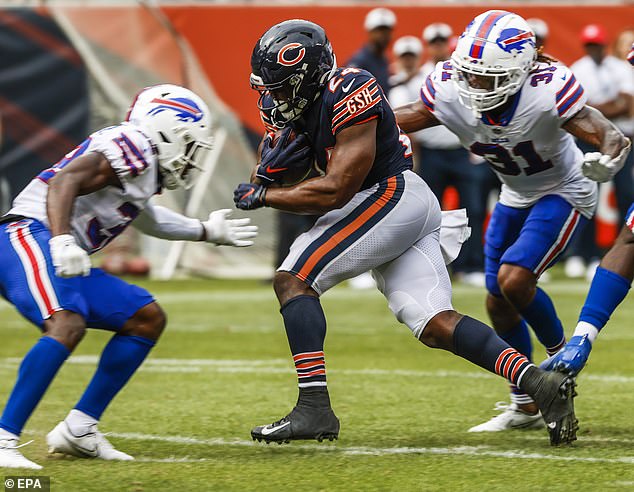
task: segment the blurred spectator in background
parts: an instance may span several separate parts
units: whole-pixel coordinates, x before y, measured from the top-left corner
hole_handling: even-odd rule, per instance
[[[597,24],[589,24],[582,30],[581,39],[586,55],[574,63],[571,68],[575,76],[583,87],[588,97],[588,105],[594,107],[615,124],[629,138],[634,137],[634,120],[631,115],[634,93],[634,73],[627,62],[607,54],[608,39],[604,28]],[[571,256],[565,263],[565,273],[570,277],[593,276],[600,254],[596,244],[594,223],[590,223],[573,246]],[[624,222],[626,213],[634,198],[634,180],[632,175],[634,159],[634,155],[630,153],[623,168],[615,177],[613,181],[620,223]],[[580,143],[579,146],[584,153],[599,150]]]
[[[396,24],[396,16],[391,10],[383,8],[377,8],[370,11],[365,18],[364,26],[368,36],[368,40],[366,44],[358,50],[344,66],[365,69],[373,75],[386,94],[389,92],[389,63],[386,53],[392,38],[393,30]]]
[[[459,206],[467,209],[472,233],[471,237],[463,246],[461,253],[452,265],[454,273],[458,279],[466,283],[483,286],[485,281],[483,270],[483,226],[486,214],[487,191],[486,184],[493,173],[481,159],[471,160],[469,152],[462,147],[457,136],[442,125],[421,131],[416,135],[414,144],[418,147],[420,164],[419,173],[442,204],[445,191],[451,185],[457,190],[459,197]],[[453,32],[450,26],[444,23],[432,23],[425,28],[422,35],[429,58],[422,68],[422,73],[425,78],[434,70],[436,64],[448,60],[452,53],[451,44]]]
[[[421,58],[423,51],[423,46],[421,41],[416,36],[405,36],[400,38],[394,43],[393,51],[396,67],[395,73],[390,79],[390,84],[391,88],[388,97],[389,101],[392,107],[397,107],[415,101],[419,98],[419,93],[421,86],[425,79],[424,75],[421,71]],[[413,134],[409,135],[413,142],[412,148],[415,168],[418,169],[420,165],[419,158],[419,149],[416,143],[422,132],[418,132]]]
[[[423,51],[423,47],[421,42],[416,36],[404,36],[396,40],[393,46],[393,53],[395,61],[395,68],[394,73],[389,79],[389,84],[393,91],[398,85],[400,88],[414,81],[422,82],[421,65],[421,58]],[[418,95],[420,84],[412,94]],[[411,103],[415,99],[408,99]]]
[[[535,35],[536,41],[536,49],[544,48],[548,38],[549,30],[548,26],[545,21],[539,18],[530,18],[526,20]]]
[[[614,43],[613,55],[617,58],[628,62],[628,55],[631,50],[634,43],[634,28],[629,28],[622,31],[617,37]]]

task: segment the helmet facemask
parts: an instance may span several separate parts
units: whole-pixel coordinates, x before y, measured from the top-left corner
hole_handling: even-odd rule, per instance
[[[281,81],[267,84],[258,76],[252,73],[250,79],[252,88],[258,91],[260,95],[258,102],[258,108],[265,113],[270,115],[273,122],[276,126],[281,128],[288,123],[299,118],[308,105],[318,97],[320,91],[316,90],[311,100],[304,96],[309,96],[307,88],[302,88],[306,74],[305,67]],[[273,102],[271,104],[265,104],[267,99]]]
[[[185,127],[175,127],[173,131],[174,141],[170,141],[168,136],[162,132],[158,132],[160,140],[157,146],[159,168],[165,188],[172,190],[180,188],[188,189],[192,187],[200,172],[204,170],[203,166],[207,159],[212,146],[211,141],[205,141],[197,140]]]
[[[518,92],[526,78],[528,71],[520,68],[507,68],[493,69],[489,68],[485,70],[478,66],[465,64],[452,56],[452,62],[454,69],[452,73],[452,80],[457,84],[460,102],[465,106],[473,111],[479,117],[481,113],[495,109],[505,104],[511,96]]]

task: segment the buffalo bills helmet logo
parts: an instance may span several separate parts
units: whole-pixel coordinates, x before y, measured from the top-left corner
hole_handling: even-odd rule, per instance
[[[277,62],[282,65],[287,66],[291,66],[296,64],[301,61],[304,57],[306,52],[305,48],[300,43],[294,42],[295,43],[290,43],[281,48],[277,56]],[[292,57],[293,53],[287,53],[292,50],[296,50],[299,48],[295,57]]]
[[[513,53],[513,51],[520,52],[524,51],[526,43],[534,47],[535,45],[533,32],[529,31],[526,31],[515,28],[508,28],[503,30],[502,30],[496,42],[499,47],[506,52]]]
[[[203,112],[197,104],[193,100],[186,98],[154,98],[151,103],[156,104],[147,114],[152,116],[160,113],[164,111],[175,111],[178,119],[185,122],[197,122],[201,120],[203,116]]]

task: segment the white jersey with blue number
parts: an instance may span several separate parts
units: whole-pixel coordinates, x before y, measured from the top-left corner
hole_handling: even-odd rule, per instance
[[[117,126],[109,127],[94,133],[54,166],[42,172],[27,185],[23,191],[17,196],[9,213],[36,219],[49,226],[46,207],[49,180],[74,159],[90,152],[101,153],[106,157],[120,180],[122,187],[110,186],[86,195],[78,196],[75,200],[71,218],[72,234],[80,246],[88,252],[92,253],[102,248],[123,231],[146,206],[150,198],[157,193],[159,180],[157,157],[150,140],[138,128],[126,122]]]
[[[593,215],[597,200],[597,184],[581,175],[581,164],[584,156],[576,145],[573,136],[560,127],[584,106],[586,99],[583,89],[570,70],[566,66],[541,63],[531,72],[509,108],[495,122],[485,113],[479,119],[459,101],[457,88],[451,78],[451,62],[440,62],[423,84],[420,93],[422,101],[428,110],[443,124],[459,137],[461,144],[472,152],[485,158],[496,173],[502,183],[500,202],[505,205],[518,208],[527,208],[546,195],[553,194],[561,196],[588,218]]]

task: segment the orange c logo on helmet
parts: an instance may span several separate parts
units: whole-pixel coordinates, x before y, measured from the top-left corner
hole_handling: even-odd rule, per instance
[[[291,66],[296,64],[304,58],[306,49],[299,43],[289,43],[282,48],[279,52],[277,58],[278,63],[285,66]],[[285,55],[286,51],[301,48],[295,58],[289,60]]]

